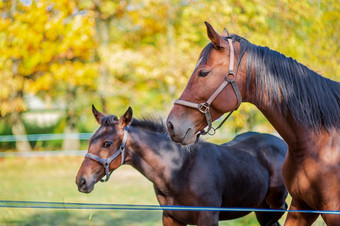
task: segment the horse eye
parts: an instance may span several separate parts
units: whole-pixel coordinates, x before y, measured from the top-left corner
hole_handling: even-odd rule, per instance
[[[207,71],[201,70],[200,72],[199,70],[198,76],[201,77],[206,77],[209,73],[211,71]]]
[[[108,141],[106,141],[103,145],[104,148],[109,148],[112,144],[112,142]]]

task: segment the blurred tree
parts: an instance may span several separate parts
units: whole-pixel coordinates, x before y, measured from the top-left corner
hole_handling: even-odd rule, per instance
[[[99,1],[92,3],[96,13],[96,21],[101,20],[106,21],[105,38],[109,32],[109,44],[107,43],[99,50],[101,67],[105,68],[107,79],[103,79],[106,85],[105,92],[106,98],[116,99],[108,103],[109,109],[118,109],[122,106],[131,105],[139,112],[147,112],[159,111],[166,113],[171,107],[173,101],[182,91],[202,49],[208,42],[203,21],[207,20],[222,31],[223,27],[227,27],[230,31],[246,37],[250,41],[256,44],[265,45],[298,59],[303,63],[307,52],[310,48],[305,43],[306,37],[315,37],[321,35],[322,31],[311,35],[309,31],[303,31],[302,27],[307,27],[315,21],[314,10],[318,8],[314,1],[304,1],[297,3],[286,0],[282,0],[274,2],[254,0],[207,1],[175,0],[136,0],[132,1],[117,1],[113,2]],[[255,121],[251,125],[255,126],[258,119],[258,111],[254,111],[251,107],[245,107],[243,115],[252,114]],[[243,127],[240,123],[232,124],[233,128],[247,128],[247,120],[243,120]],[[309,15],[305,12],[313,12]],[[307,55],[315,56],[315,53]]]
[[[17,137],[16,146],[19,152],[31,151],[31,147],[26,137],[26,132],[20,113],[21,112],[26,109],[26,105],[23,100],[25,86],[25,82],[29,74],[21,76],[22,68],[22,54],[20,51],[22,46],[26,44],[24,34],[24,32],[19,32],[26,26],[18,20],[16,15],[20,14],[17,11],[17,2],[13,0],[11,1],[3,1],[0,3],[2,16],[0,23],[0,30],[2,31],[0,35],[1,40],[0,53],[0,77],[1,81],[0,96],[0,117],[8,116],[7,119],[12,126],[12,134]],[[12,30],[8,27],[11,26]]]
[[[95,44],[92,38],[94,34],[93,19],[83,11],[79,11],[75,1],[46,1],[30,2],[13,0],[12,2],[2,2],[1,10],[2,14],[0,23],[1,29],[1,49],[0,68],[2,76],[6,76],[6,83],[1,93],[1,106],[0,111],[2,116],[10,115],[12,125],[13,134],[18,134],[16,125],[19,121],[16,115],[27,109],[23,99],[23,93],[30,92],[39,95],[48,99],[62,97],[66,110],[66,120],[65,133],[77,132],[76,125],[77,120],[76,107],[77,94],[79,89],[95,90],[96,74],[96,65],[93,61],[93,51]],[[79,149],[76,141],[65,140],[64,147],[70,149],[69,144],[73,145],[73,149]],[[17,146],[18,150],[30,150],[26,147],[23,149]],[[25,133],[22,126],[20,133]]]
[[[87,10],[91,12],[91,16],[92,15],[95,22],[95,38],[98,45],[95,50],[95,56],[98,63],[99,71],[99,80],[97,81],[99,98],[104,112],[107,112],[107,106],[106,102],[107,96],[107,91],[111,88],[107,82],[109,78],[110,73],[108,69],[106,64],[103,63],[109,54],[107,53],[109,46],[112,41],[110,37],[111,25],[112,21],[119,18],[123,17],[126,12],[126,8],[129,1],[98,0],[92,1],[84,0],[79,3],[80,7]]]
[[[220,32],[225,26],[231,33],[235,33],[244,37],[254,44],[267,46],[297,60],[327,77],[340,80],[339,52],[340,5],[334,0],[305,0],[301,1],[285,0],[272,1],[266,0],[199,0],[93,0],[63,0],[17,1],[1,1],[0,34],[0,75],[3,81],[0,91],[1,104],[0,109],[1,116],[26,110],[22,96],[27,92],[33,92],[50,100],[61,101],[66,106],[65,119],[65,132],[76,132],[76,125],[85,111],[91,118],[89,102],[100,103],[106,112],[123,112],[128,105],[132,106],[137,114],[144,114],[156,112],[166,115],[184,88],[194,68],[201,50],[209,42],[203,21],[208,21]],[[235,131],[258,129],[272,131],[274,130],[257,109],[250,105],[242,104],[240,110],[236,112],[225,128]]]

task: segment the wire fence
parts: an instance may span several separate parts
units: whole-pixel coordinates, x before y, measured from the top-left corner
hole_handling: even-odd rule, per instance
[[[63,140],[67,139],[76,140],[89,140],[93,133],[70,133],[68,134],[62,133],[58,134],[37,134],[21,135],[17,136],[13,135],[0,135],[0,143],[6,143],[26,140],[29,141],[44,141]],[[0,158],[27,157],[25,158],[34,157],[51,157],[74,156],[84,156],[87,151],[85,150],[46,150],[44,151],[40,151],[20,152],[8,151],[4,152],[0,152]]]
[[[23,140],[32,141],[40,141],[59,140],[71,139],[78,140],[89,140],[93,133],[69,133],[67,134],[61,133],[59,134],[39,134],[19,135],[15,135],[17,136],[11,135],[1,135],[0,138],[0,142],[6,142],[25,141]]]
[[[160,205],[147,205],[125,204],[116,204],[82,203],[60,202],[49,202],[27,201],[0,200],[0,208],[27,208],[50,209],[80,209],[103,210],[121,210],[144,211],[162,211],[166,210],[177,211],[202,211],[235,212],[274,212],[295,212],[317,214],[331,214],[340,215],[340,211],[326,210],[295,210],[275,209],[253,208],[235,208],[213,207],[191,206],[182,206]]]
[[[8,158],[23,157],[27,158],[36,157],[55,157],[74,156],[83,156],[86,154],[87,150],[59,150],[55,151],[41,151],[21,152],[0,152],[0,158]]]
[[[0,208],[25,208],[48,209],[80,209],[103,210],[115,210],[150,211],[162,211],[166,210],[177,211],[214,211],[225,212],[229,211],[246,212],[296,212],[320,214],[331,214],[340,215],[340,210],[295,210],[273,209],[249,208],[233,208],[211,207],[185,206],[172,206],[150,205],[117,204],[80,203],[60,202],[18,201],[14,200],[0,200]],[[0,136],[0,142],[12,142],[24,140],[33,141],[44,140],[42,141],[70,139],[89,140],[93,133],[74,133],[70,134],[34,134],[23,136],[6,135]],[[75,156],[84,156],[87,150],[61,150],[57,151],[43,151],[21,152],[0,152],[0,158],[23,157],[29,158],[30,157],[42,157]]]

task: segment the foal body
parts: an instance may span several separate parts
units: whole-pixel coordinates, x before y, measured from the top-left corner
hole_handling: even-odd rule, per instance
[[[190,152],[173,143],[165,134],[155,134],[148,132],[133,132],[135,128],[131,127],[131,149],[128,149],[126,163],[131,165],[139,171],[154,184],[154,188],[160,205],[189,206],[230,207],[283,208],[287,194],[283,182],[280,168],[285,156],[286,144],[272,135],[251,133],[250,137],[247,133],[238,136],[233,144],[216,145],[204,142],[192,146]],[[215,225],[220,220],[225,220],[238,218],[246,215],[250,212],[221,212],[171,211],[165,210],[163,214],[163,225],[184,225],[188,224],[207,225]],[[270,225],[275,222],[281,217],[282,213],[270,213],[258,212],[256,215],[261,225]]]
[[[160,125],[156,126],[144,127],[151,122],[139,121],[134,119],[128,127],[128,133],[125,151],[125,163],[130,165],[136,169],[152,182],[160,205],[191,206],[226,207],[270,208],[281,209],[285,208],[285,201],[287,194],[281,174],[281,168],[286,152],[287,147],[283,140],[271,135],[250,132],[239,135],[231,142],[221,145],[217,145],[202,141],[189,147],[183,147],[173,142],[162,130],[165,129]],[[207,225],[217,225],[219,220],[224,220],[238,218],[248,214],[250,212],[179,211],[163,210],[163,225],[184,225],[188,224]],[[85,170],[85,165],[89,169],[89,164],[100,165],[86,157],[77,175],[77,182],[79,190],[83,192],[91,192],[95,183],[104,175],[102,167],[100,173],[96,169],[97,175]],[[261,225],[275,225],[283,212],[256,212],[256,217]],[[93,137],[103,137],[108,130],[103,124]],[[113,161],[109,169],[113,170],[119,167],[119,161]],[[93,152],[90,145],[89,152]]]

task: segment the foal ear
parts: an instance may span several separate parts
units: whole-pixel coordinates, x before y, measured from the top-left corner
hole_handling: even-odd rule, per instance
[[[95,108],[93,104],[92,105],[92,111],[94,116],[99,124],[101,125],[101,119],[106,116],[100,112]]]
[[[130,106],[121,118],[120,117],[119,123],[122,129],[123,128],[127,126],[131,123],[133,114],[132,108]]]
[[[230,36],[228,31],[225,27],[221,35],[221,36],[228,37]]]
[[[213,28],[209,23],[205,21],[206,22],[204,22],[207,28],[207,34],[209,38],[213,44],[216,49],[218,49],[222,48],[222,44],[224,40],[223,39]]]

